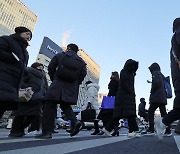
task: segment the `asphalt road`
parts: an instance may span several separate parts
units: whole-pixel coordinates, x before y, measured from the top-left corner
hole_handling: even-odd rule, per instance
[[[75,154],[163,154],[179,154],[180,144],[180,136],[175,134],[171,137],[164,137],[164,140],[162,142],[157,139],[157,136],[143,136],[139,138],[129,139],[127,137],[127,129],[120,129],[120,136],[116,137],[98,136],[90,136],[91,131],[83,130],[78,135],[74,137],[70,137],[68,133],[63,130],[59,130],[59,134],[54,134],[53,139],[45,140],[39,140],[35,139],[33,135],[27,135],[21,138],[8,138],[9,131],[5,129],[0,129],[0,154],[22,154],[20,153],[27,154],[62,154],[66,153]]]

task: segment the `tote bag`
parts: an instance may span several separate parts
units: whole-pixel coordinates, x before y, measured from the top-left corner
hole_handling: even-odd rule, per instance
[[[114,109],[114,106],[115,96],[104,96],[102,101],[101,108],[102,109]]]
[[[92,121],[92,120],[96,119],[96,113],[95,109],[92,109],[91,103],[88,103],[86,110],[81,111],[81,117],[82,121]]]

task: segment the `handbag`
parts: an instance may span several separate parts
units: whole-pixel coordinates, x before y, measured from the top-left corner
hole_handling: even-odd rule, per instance
[[[26,87],[28,88],[20,89],[19,92],[19,102],[28,102],[32,97],[34,93],[32,89],[32,87]]]
[[[92,109],[91,103],[88,103],[87,108],[85,110],[81,111],[81,117],[82,121],[91,121],[95,119],[96,119],[96,110],[94,109]]]
[[[101,106],[100,108],[103,109],[114,109],[114,106],[115,96],[104,96],[102,101]]]

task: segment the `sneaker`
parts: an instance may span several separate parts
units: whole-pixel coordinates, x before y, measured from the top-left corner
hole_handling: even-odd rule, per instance
[[[169,133],[165,133],[164,136],[169,137],[173,136],[172,135],[172,133],[170,131]]]
[[[52,139],[52,133],[42,133],[36,136],[34,137],[37,139]]]
[[[77,135],[79,133],[81,126],[81,122],[77,121],[75,125],[74,131],[73,129],[72,132],[70,134],[71,137]]]
[[[147,131],[142,133],[143,135],[152,136],[150,135],[155,135],[155,132],[152,130],[147,130]]]
[[[158,117],[160,118],[157,118],[154,120],[155,124],[155,128],[157,135],[159,139],[159,140],[163,140],[163,136],[165,132],[166,128],[166,127],[162,122],[162,118]]]
[[[128,138],[135,138],[140,137],[142,136],[138,133],[134,132],[130,133],[128,133]]]
[[[104,128],[101,130],[108,136],[112,136],[110,132]]]
[[[27,134],[31,135],[38,135],[39,133],[39,131],[35,130],[36,131],[32,131]]]
[[[98,134],[99,135],[103,135],[105,133],[101,130]]]

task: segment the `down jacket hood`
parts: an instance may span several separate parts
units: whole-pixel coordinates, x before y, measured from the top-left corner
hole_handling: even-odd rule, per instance
[[[158,63],[153,63],[149,68],[149,69],[151,73],[151,74],[155,72],[156,71],[161,71],[160,67]]]
[[[91,83],[87,85],[87,88],[91,87],[95,87],[97,90],[98,92],[100,88],[101,87],[97,84],[95,83]]]
[[[136,73],[136,72],[138,68],[138,62],[134,60],[130,59],[128,59],[125,63],[124,68],[122,68],[130,73],[134,73],[132,74]]]

